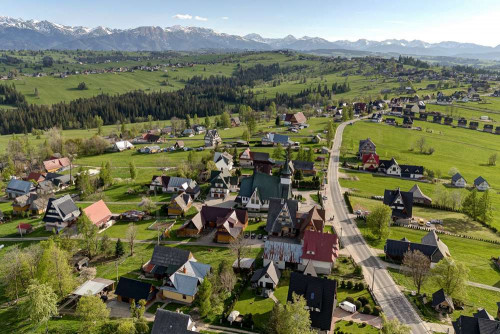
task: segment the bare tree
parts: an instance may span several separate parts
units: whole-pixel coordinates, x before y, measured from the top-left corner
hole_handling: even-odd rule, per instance
[[[420,137],[415,143],[421,154],[422,153],[423,153],[425,149],[426,143],[426,141],[425,137]]]
[[[422,286],[429,276],[430,272],[430,261],[428,257],[418,250],[410,251],[405,253],[403,261],[403,265],[412,279],[414,284],[417,289],[417,293],[419,294]]]
[[[248,239],[245,239],[241,233],[238,237],[233,240],[230,244],[230,249],[232,253],[236,255],[237,259],[237,266],[238,270],[242,268],[240,266],[241,260],[248,252],[249,250],[249,244]]]
[[[127,229],[126,234],[126,238],[129,243],[130,251],[130,256],[132,256],[133,255],[134,243],[137,236],[137,227],[132,223],[130,223]]]
[[[455,190],[450,193],[450,200],[453,210],[460,208],[463,199],[462,194],[459,190]]]

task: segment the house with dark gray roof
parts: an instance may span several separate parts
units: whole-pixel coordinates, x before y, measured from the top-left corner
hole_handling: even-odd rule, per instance
[[[157,291],[155,287],[149,283],[144,282],[124,277],[120,277],[114,293],[119,301],[127,303],[131,303],[133,299],[137,303],[143,299],[148,303],[155,299],[156,291]]]
[[[300,223],[297,218],[298,208],[299,206],[298,201],[292,199],[272,198],[270,200],[266,226],[265,228],[269,235],[294,238],[297,237],[300,231]]]
[[[456,321],[452,322],[455,334],[500,334],[500,321],[491,320],[487,319],[468,316],[461,315]]]
[[[479,191],[485,191],[489,189],[490,187],[490,186],[486,180],[482,177],[480,176],[474,180],[474,184],[475,188]]]
[[[402,240],[387,239],[384,249],[385,254],[387,258],[397,262],[402,262],[403,259],[406,252],[418,250],[428,257],[432,266],[445,257],[450,257],[451,254],[447,246],[439,237],[435,231],[431,231],[422,238],[420,243],[412,242],[405,238],[401,239]]]
[[[223,198],[229,195],[230,192],[236,190],[238,185],[238,176],[232,176],[228,169],[221,169],[223,170],[211,171],[209,180],[211,185],[210,190],[210,197],[215,198]]]
[[[406,220],[412,218],[413,198],[413,192],[407,192],[401,191],[399,188],[395,190],[385,190],[383,203],[388,206],[392,209],[392,216],[394,221],[399,220]]]
[[[47,231],[52,231],[56,230],[58,232],[62,229],[72,224],[77,220],[81,213],[79,209],[76,205],[73,200],[69,195],[66,195],[57,199],[53,198],[49,199],[45,213],[44,218],[41,220],[45,223],[45,227]]]
[[[433,293],[432,298],[432,306],[437,312],[441,312],[452,313],[454,310],[454,305],[451,297],[445,294],[444,290],[442,289],[441,289]]]
[[[174,312],[158,308],[156,312],[152,330],[150,334],[184,334],[197,333],[197,329],[193,320],[188,314],[184,314],[179,312]]]
[[[376,146],[370,138],[366,138],[368,139],[361,140],[359,141],[358,152],[359,158],[366,154],[376,154]]]
[[[204,138],[205,146],[206,147],[214,147],[222,143],[222,140],[217,129],[210,129],[212,130],[207,130],[207,131]]]
[[[316,175],[316,170],[314,166],[314,162],[303,161],[297,160],[292,160],[292,164],[294,172],[297,170],[301,171],[303,175],[309,176],[313,175],[312,176]]]
[[[275,289],[279,282],[281,275],[281,271],[275,266],[273,262],[269,262],[266,266],[255,271],[251,278],[250,282],[254,288],[261,287],[259,288],[270,289],[272,290]]]
[[[432,204],[432,199],[423,193],[419,186],[416,184],[409,190],[409,192],[413,193],[413,203],[423,204],[428,205]]]
[[[294,145],[294,142],[290,140],[289,136],[275,133],[267,133],[261,140],[261,144],[264,146],[276,146],[280,144],[284,147],[286,147]]]
[[[465,179],[460,173],[457,173],[452,176],[451,181],[452,186],[460,188],[465,188],[467,184],[466,180]]]
[[[9,199],[13,199],[19,196],[26,195],[35,190],[34,184],[30,182],[17,179],[11,179],[7,185],[6,190],[6,194]]]
[[[311,327],[320,331],[320,332],[333,333],[334,326],[333,317],[333,313],[336,307],[337,301],[337,281],[332,279],[315,277],[311,275],[303,275],[302,273],[292,272],[290,277],[290,281],[287,300],[289,302],[293,301],[293,294],[301,296],[305,299],[310,315],[311,323]]]
[[[485,309],[481,309],[472,315],[475,316],[473,317],[479,318],[491,320],[495,320],[493,316],[491,316]]]
[[[423,166],[405,165],[400,165],[401,177],[406,178],[416,179],[420,179],[423,178],[424,174],[424,168]]]

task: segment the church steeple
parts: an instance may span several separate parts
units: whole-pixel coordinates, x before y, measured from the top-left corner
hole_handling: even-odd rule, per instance
[[[290,166],[290,162],[286,156],[285,162],[285,166],[284,164],[282,171],[281,169],[280,178],[281,198],[288,199],[292,198],[292,191],[291,193],[292,185],[292,170]]]

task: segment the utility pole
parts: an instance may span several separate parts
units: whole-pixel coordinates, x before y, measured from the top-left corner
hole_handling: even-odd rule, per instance
[[[118,258],[115,262],[116,270],[116,281],[118,284]]]

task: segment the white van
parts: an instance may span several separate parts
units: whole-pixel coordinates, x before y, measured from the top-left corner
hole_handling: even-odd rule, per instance
[[[340,308],[346,311],[351,313],[355,313],[356,311],[356,305],[353,304],[347,301],[344,301],[339,304],[339,306]]]

